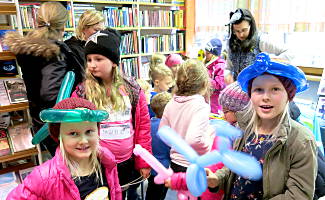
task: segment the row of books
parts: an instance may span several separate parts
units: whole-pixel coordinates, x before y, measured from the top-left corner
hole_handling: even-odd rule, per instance
[[[5,200],[10,192],[12,192],[10,191],[19,185],[27,176],[27,175],[31,173],[34,168],[35,167],[30,167],[32,168],[23,169],[18,171],[18,173],[12,172],[7,173],[3,174],[0,175],[0,200]]]
[[[131,31],[133,32],[123,34],[121,37],[121,42],[120,49],[121,55],[136,54],[140,53],[139,52],[138,47],[138,40],[137,31]]]
[[[169,10],[143,10],[141,11],[140,12],[140,22],[141,26],[146,27],[174,27],[183,28],[184,26],[184,18],[183,20],[184,11],[182,10],[175,10],[177,11]]]
[[[0,128],[0,156],[9,155],[10,155],[16,152],[22,151],[36,147],[31,143],[32,137],[31,130],[28,124],[29,123],[22,123],[14,126],[10,126],[6,129],[4,128]]]
[[[21,18],[22,26],[22,28],[27,29],[35,29],[37,26],[37,16],[38,10],[40,6],[40,3],[27,3],[25,4],[20,4],[19,6]],[[66,24],[66,28],[70,28],[74,26],[73,24],[72,15],[72,11],[70,3],[68,1],[67,5],[67,9],[69,13],[69,16]]]
[[[0,79],[0,106],[3,106],[12,104],[17,103],[26,102],[28,101],[27,97],[27,93],[25,85],[23,80],[19,78],[12,78],[10,79]]]
[[[184,0],[140,0],[140,2],[156,3],[162,3],[177,4],[184,5]]]
[[[164,52],[171,51],[183,51],[185,46],[185,39],[184,33],[180,32],[175,34],[161,35],[149,35],[141,36],[141,41],[142,47],[141,52],[144,53]]]
[[[112,27],[134,27],[138,26],[138,21],[137,16],[138,10],[137,8],[121,7],[113,7],[107,6],[103,8],[102,12],[105,18],[105,26]]]
[[[140,78],[141,75],[139,73],[139,59],[137,58],[129,58],[127,59],[122,59],[121,62],[121,68],[124,74],[128,76],[131,76],[136,78]]]

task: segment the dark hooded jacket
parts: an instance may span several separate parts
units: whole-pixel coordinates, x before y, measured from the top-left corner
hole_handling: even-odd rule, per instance
[[[19,67],[20,66],[23,78],[26,85],[27,93],[30,105],[30,113],[32,117],[35,130],[39,129],[43,124],[39,118],[39,112],[44,109],[51,108],[55,105],[61,84],[67,71],[74,71],[76,75],[76,79],[75,84],[82,81],[83,69],[79,62],[73,55],[71,50],[65,43],[58,41],[39,39],[35,39],[21,36],[18,32],[10,32],[5,37],[5,42],[16,56]]]

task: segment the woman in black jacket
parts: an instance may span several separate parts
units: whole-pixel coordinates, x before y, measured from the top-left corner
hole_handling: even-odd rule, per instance
[[[47,2],[42,4],[39,9],[37,19],[38,27],[34,30],[30,32],[25,36],[20,35],[18,32],[9,32],[5,37],[4,42],[8,45],[10,49],[16,56],[18,64],[20,67],[22,72],[22,76],[26,85],[27,93],[33,125],[34,134],[44,125],[39,118],[39,112],[44,109],[54,107],[61,84],[67,71],[74,71],[76,75],[76,79],[81,79],[83,71],[80,64],[66,44],[62,42],[65,24],[68,18],[68,13],[65,7],[60,2]],[[57,144],[48,136],[42,143],[49,151],[53,155],[54,155]]]

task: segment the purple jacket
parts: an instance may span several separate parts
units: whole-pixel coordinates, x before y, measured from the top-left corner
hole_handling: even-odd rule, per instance
[[[150,121],[147,102],[146,101],[146,97],[144,93],[140,87],[134,79],[128,77],[124,77],[125,86],[130,92],[129,96],[131,101],[132,109],[131,108],[132,116],[132,121],[135,133],[134,138],[134,144],[139,144],[151,153],[152,151],[151,142],[150,125]],[[72,97],[86,98],[83,84],[79,84],[76,89],[71,96]],[[150,168],[150,166],[143,160],[139,156],[135,156],[135,169]],[[105,147],[105,144],[102,145]]]
[[[59,147],[57,148],[55,156],[50,160],[35,168],[24,180],[22,184],[13,189],[7,197],[7,200],[54,200],[58,199],[71,200],[80,200],[80,196],[79,191],[73,180],[69,171],[62,158]],[[105,148],[101,148],[100,159],[102,165],[105,169],[105,173],[109,187],[110,195],[110,200],[122,200],[122,192],[119,183],[116,164],[115,159],[113,155],[110,151]]]
[[[206,64],[210,78],[211,78],[210,81],[213,92],[211,95],[210,100],[211,112],[214,113],[219,113],[218,111],[222,109],[218,102],[219,95],[221,91],[225,87],[224,78],[225,60],[219,57],[214,57],[211,61]]]

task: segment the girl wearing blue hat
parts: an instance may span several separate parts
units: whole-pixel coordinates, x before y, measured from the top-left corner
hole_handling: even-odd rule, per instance
[[[208,171],[208,184],[210,188],[219,189],[223,189],[225,193],[225,199],[300,199],[309,200],[313,199],[317,169],[316,158],[316,145],[312,134],[303,126],[291,119],[288,113],[288,104],[294,97],[296,93],[302,92],[308,88],[306,79],[304,73],[299,69],[291,65],[271,61],[267,54],[262,53],[257,56],[255,63],[244,69],[238,76],[238,81],[243,90],[251,97],[251,107],[248,113],[245,117],[246,128],[244,136],[234,143],[234,150],[245,152],[250,154],[259,160],[263,169],[263,178],[258,181],[252,181],[237,175],[225,167],[215,173]]]

